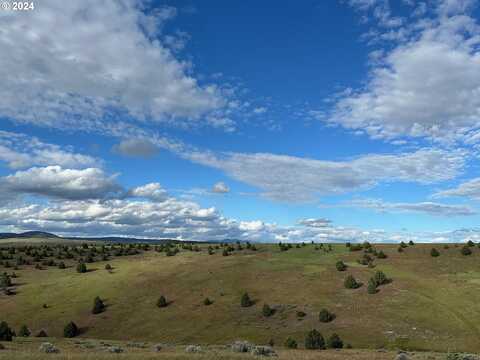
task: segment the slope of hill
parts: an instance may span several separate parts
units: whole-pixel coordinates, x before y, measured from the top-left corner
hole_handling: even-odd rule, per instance
[[[1,320],[5,320],[16,330],[24,323],[34,332],[44,329],[50,336],[61,337],[64,325],[73,319],[82,329],[81,337],[104,339],[161,342],[173,344],[227,344],[242,338],[257,344],[274,343],[281,347],[289,336],[302,346],[306,332],[316,327],[326,338],[335,333],[354,348],[371,348],[480,352],[480,318],[478,285],[480,281],[480,249],[471,246],[472,255],[461,255],[461,246],[446,249],[437,244],[440,256],[430,256],[431,245],[415,245],[398,252],[395,245],[376,245],[376,251],[382,250],[388,258],[374,258],[374,269],[356,262],[364,256],[363,251],[350,251],[343,245],[334,245],[329,253],[310,245],[282,252],[277,245],[258,245],[258,252],[244,249],[223,257],[221,248],[211,255],[206,251],[207,245],[201,245],[202,251],[182,251],[174,257],[150,250],[134,256],[109,259],[114,271],[109,272],[104,269],[106,262],[99,261],[88,265],[90,271],[84,274],[76,273],[74,261],[64,271],[53,266],[39,270],[29,266],[21,266],[16,272],[16,294],[11,296],[0,295]],[[374,295],[367,292],[368,281],[377,270],[381,270],[393,281],[380,287]],[[106,301],[107,311],[97,315],[91,313],[93,300],[97,295]],[[364,285],[356,289],[346,289],[343,282],[347,275],[352,275]],[[333,321],[325,323],[319,321],[319,311],[324,308],[336,315]],[[249,307],[240,307],[240,299],[246,291],[255,302]],[[162,294],[170,301],[167,307],[160,308],[155,305]],[[265,303],[275,310],[268,318],[261,313]],[[348,267],[345,271],[337,271],[335,263],[342,259]],[[206,297],[214,301],[210,306],[203,305]],[[0,272],[13,270],[0,267]]]

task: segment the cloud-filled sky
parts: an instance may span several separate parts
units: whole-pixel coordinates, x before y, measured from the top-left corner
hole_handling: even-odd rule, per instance
[[[75,0],[64,2],[41,0],[29,11],[0,11],[0,198],[0,231],[44,230],[71,236],[127,236],[192,240],[313,241],[453,241],[480,240],[479,213],[480,187],[480,2],[473,0],[341,0],[279,3],[271,1],[255,2],[120,0]]]

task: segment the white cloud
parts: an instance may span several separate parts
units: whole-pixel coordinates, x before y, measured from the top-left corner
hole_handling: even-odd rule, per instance
[[[147,198],[153,201],[164,201],[167,197],[167,192],[163,189],[159,183],[150,183],[142,186],[136,187],[129,191],[130,196]]]
[[[217,193],[224,194],[229,192],[230,190],[230,188],[223,182],[218,182],[212,186],[212,192]]]
[[[18,14],[12,11],[2,11],[0,17],[2,24],[0,43],[2,54],[0,61],[0,116],[24,122],[70,129],[102,127],[110,115],[123,112],[138,119],[158,121],[168,120],[179,122],[183,119],[196,119],[211,111],[218,111],[225,103],[220,89],[213,85],[201,85],[191,74],[191,64],[177,60],[163,42],[162,24],[176,14],[173,8],[160,8],[146,15],[142,10],[142,2],[135,0],[113,1],[97,1],[93,0],[58,2],[54,0],[44,0],[35,10]],[[168,37],[170,45],[179,43]]]
[[[345,193],[369,188],[381,182],[401,181],[428,184],[439,182],[455,178],[463,169],[466,159],[463,151],[447,151],[429,148],[425,148],[415,152],[392,155],[365,155],[352,160],[344,161],[327,161],[264,153],[245,154],[241,153],[231,153],[220,155],[211,153],[191,152],[182,153],[183,156],[195,162],[223,170],[228,175],[235,179],[256,187],[262,191],[262,195],[275,200],[294,202],[302,202],[315,200],[319,196]]]
[[[463,205],[454,205],[431,202],[424,202],[408,203],[402,202],[394,203],[388,202],[378,199],[356,199],[344,204],[348,206],[366,208],[381,212],[405,212],[422,213],[434,216],[470,216],[476,214],[476,211],[469,206]]]
[[[305,219],[301,219],[298,223],[299,225],[308,226],[306,227],[322,228],[327,227],[331,225],[331,221],[327,219],[323,218],[309,218]]]
[[[364,131],[372,137],[391,140],[402,136],[415,137],[424,137],[440,142],[464,141],[479,130],[480,102],[480,55],[478,48],[480,41],[480,29],[475,19],[463,13],[469,6],[470,1],[441,1],[438,10],[438,16],[434,19],[421,19],[415,23],[403,28],[403,39],[394,39],[393,49],[385,54],[382,62],[373,67],[365,87],[356,90],[349,94],[340,96],[328,121],[352,129]]]
[[[0,192],[11,195],[38,195],[62,199],[102,199],[114,196],[120,196],[124,190],[116,183],[114,175],[109,177],[102,170],[97,168],[75,169],[64,169],[59,166],[48,166],[43,168],[34,167],[24,171],[18,171],[14,174],[0,178]]]
[[[475,178],[468,181],[462,183],[455,188],[437,192],[432,196],[437,198],[446,197],[464,197],[472,199],[479,200],[480,198],[480,178]]]
[[[14,169],[23,168],[34,166],[57,165],[70,168],[80,168],[99,165],[101,161],[90,156],[75,153],[70,149],[63,149],[57,145],[45,143],[34,137],[30,137],[26,135],[12,132],[0,131],[0,161],[6,162],[9,167]]]

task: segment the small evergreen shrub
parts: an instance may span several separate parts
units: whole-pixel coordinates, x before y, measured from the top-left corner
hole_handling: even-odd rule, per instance
[[[440,256],[440,255],[439,251],[435,248],[432,248],[430,252],[430,254],[432,257],[436,257]]]
[[[102,313],[105,309],[106,307],[104,303],[101,299],[101,298],[97,296],[94,300],[94,304],[92,310],[92,314],[97,314]]]
[[[31,333],[27,326],[26,325],[22,325],[22,326],[19,331],[18,336],[23,337],[28,337],[32,334]]]
[[[274,309],[271,308],[268,304],[264,304],[262,310],[262,312],[263,316],[268,317],[272,316],[274,313]]]
[[[166,299],[165,296],[161,295],[157,301],[157,307],[161,308],[166,307],[167,307],[168,304]]]
[[[387,258],[387,256],[381,249],[377,254],[377,258],[379,259],[383,259]]]
[[[325,341],[322,335],[316,329],[312,329],[314,330],[309,331],[306,336],[305,339],[305,348],[311,350],[325,349]]]
[[[5,321],[1,321],[3,322],[0,322],[0,341],[12,341],[13,336],[15,336],[14,332],[13,331]]]
[[[463,246],[461,250],[461,254],[465,256],[471,255],[472,253],[471,249],[467,246]]]
[[[335,319],[335,315],[327,310],[328,309],[321,309],[319,313],[319,321],[325,323],[327,323],[332,321]]]
[[[350,289],[355,289],[359,287],[360,285],[353,276],[354,275],[349,275],[345,278],[344,283],[345,288]]]
[[[339,336],[338,334],[334,333],[328,338],[327,342],[327,346],[328,348],[337,349],[343,348],[343,342]]]
[[[85,264],[85,263],[82,262],[78,264],[76,269],[78,273],[85,273],[87,272],[87,268]]]
[[[213,304],[213,300],[212,302],[208,297],[206,297],[203,302],[205,306],[209,306],[209,305]]]
[[[386,284],[390,281],[389,280],[385,274],[381,271],[376,271],[374,275],[374,279],[377,285],[378,286]]]
[[[336,263],[336,267],[337,271],[345,271],[347,269],[347,265],[342,261],[337,261]]]
[[[64,328],[64,337],[67,338],[71,338],[75,337],[79,334],[79,330],[76,324],[72,321],[73,322],[69,322]]]
[[[253,302],[249,296],[248,293],[244,293],[241,298],[241,306],[244,307],[249,307],[253,305]]]
[[[298,348],[298,344],[297,344],[296,340],[290,337],[288,337],[285,342],[285,347],[291,349],[296,349]]]
[[[370,278],[368,282],[367,288],[367,292],[370,294],[374,294],[377,293],[377,284],[374,278]]]
[[[36,337],[48,337],[47,333],[43,330],[43,329],[39,331],[35,336]]]

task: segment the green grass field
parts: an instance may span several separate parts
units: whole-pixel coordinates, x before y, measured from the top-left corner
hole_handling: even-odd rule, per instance
[[[403,253],[398,253],[396,245],[376,245],[376,249],[385,251],[389,258],[375,260],[376,267],[372,269],[355,262],[364,252],[349,252],[345,245],[334,245],[332,252],[315,251],[313,244],[281,252],[277,245],[260,245],[257,252],[244,250],[225,257],[219,251],[209,256],[204,245],[201,252],[183,251],[171,258],[151,250],[140,255],[117,258],[107,262],[115,268],[111,274],[104,269],[106,262],[97,262],[88,266],[94,271],[83,274],[76,273],[75,268],[38,270],[30,266],[22,266],[16,272],[17,294],[12,296],[0,295],[0,320],[6,320],[16,331],[25,323],[34,333],[43,328],[51,337],[61,338],[65,324],[73,319],[82,329],[81,338],[164,343],[178,346],[187,344],[224,345],[240,339],[266,345],[271,339],[281,347],[287,337],[292,337],[302,346],[306,331],[316,328],[326,337],[335,332],[355,349],[400,349],[443,352],[452,351],[480,352],[480,249],[475,247],[471,256],[463,256],[460,252],[461,246],[445,249],[437,245],[441,255],[436,258],[430,256],[431,245],[419,245],[407,247]],[[383,271],[394,281],[381,287],[377,294],[367,294],[367,281],[377,269]],[[97,295],[106,300],[107,310],[97,315],[90,314],[94,299]],[[345,289],[343,279],[351,273],[364,284],[356,290]],[[318,311],[325,307],[337,316],[331,323],[319,323]],[[247,291],[256,302],[252,307],[240,308],[240,296]],[[274,316],[265,318],[261,312],[264,302],[276,309]],[[155,307],[159,295],[165,295],[171,303],[165,308]],[[336,260],[342,260],[349,266],[345,272],[336,271]],[[212,299],[214,304],[208,306],[202,304],[205,297]],[[297,318],[297,310],[308,314],[303,318]],[[178,354],[171,358],[182,359],[183,353]],[[0,267],[0,272],[13,270]]]

